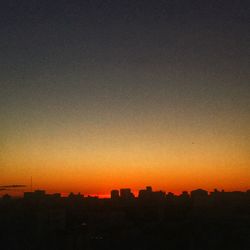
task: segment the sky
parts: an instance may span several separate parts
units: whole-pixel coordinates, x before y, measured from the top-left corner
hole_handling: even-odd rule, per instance
[[[106,194],[112,189],[127,187],[136,190],[152,184],[153,189],[176,192],[201,188],[211,190],[215,188],[230,190],[246,190],[250,188],[250,29],[250,1],[184,1],[110,0],[60,1],[10,0],[1,2],[0,15],[0,185],[24,184],[29,186],[31,175],[33,180],[33,188],[45,189],[49,192],[81,192],[85,194]]]

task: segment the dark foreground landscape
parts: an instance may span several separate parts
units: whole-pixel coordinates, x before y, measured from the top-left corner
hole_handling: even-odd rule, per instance
[[[96,197],[85,197],[80,194],[71,194],[67,197],[63,197],[59,194],[47,194],[41,190],[24,193],[24,198],[13,198],[7,195],[3,196],[0,200],[0,239],[1,249],[8,250],[50,250],[111,249],[164,249],[168,250],[175,249],[234,249],[250,249],[250,190],[246,192],[227,192],[214,190],[211,194],[200,188],[189,193],[185,192],[177,196],[171,193],[154,192],[150,186],[144,190],[140,190],[138,197],[134,196],[130,189],[112,190],[110,199],[100,199]]]

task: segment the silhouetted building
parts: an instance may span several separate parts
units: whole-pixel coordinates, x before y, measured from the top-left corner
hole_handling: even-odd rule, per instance
[[[43,190],[36,190],[33,192],[24,192],[24,198],[27,200],[35,200],[37,201],[45,198],[46,194],[47,193]]]
[[[165,192],[161,191],[155,191],[152,193],[153,197],[153,201],[157,202],[162,201],[165,199]]]
[[[40,197],[44,196],[46,192],[44,191],[46,190],[35,190],[34,192],[35,196]]]
[[[148,201],[152,200],[152,192],[153,194],[152,189],[150,186],[147,186],[146,189],[139,190],[138,199],[145,202]]]
[[[191,191],[191,198],[194,206],[197,207],[204,206],[208,206],[209,204],[209,200],[208,191],[202,189],[199,189]]]
[[[171,200],[175,198],[175,197],[174,193],[170,192],[169,191],[166,195],[166,198],[169,200]]]
[[[191,191],[191,198],[198,198],[207,197],[208,195],[208,191],[202,189],[199,189]]]
[[[124,189],[120,189],[120,196],[121,198],[126,200],[131,199],[135,198],[134,197],[134,194],[132,193],[130,188],[122,188]]]
[[[12,197],[8,194],[6,194],[2,196],[2,200],[5,201],[9,201],[11,198]]]
[[[111,199],[114,200],[118,200],[120,198],[119,194],[119,190],[112,190],[111,193]]]
[[[82,200],[84,197],[85,196],[80,193],[76,194],[75,195],[72,191],[68,196],[68,199],[75,200]]]
[[[153,193],[152,188],[153,187],[147,186],[146,189],[140,190],[138,195],[138,199],[143,202],[156,202],[161,201],[165,199],[165,193],[162,191],[154,191]]]
[[[181,195],[179,196],[186,199],[188,199],[190,197],[187,191],[183,191]]]

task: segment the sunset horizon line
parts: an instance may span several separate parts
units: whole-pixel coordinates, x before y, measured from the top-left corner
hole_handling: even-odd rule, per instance
[[[26,191],[22,190],[4,189],[0,190],[1,191],[7,191],[0,194],[1,199],[3,196],[8,195],[14,198],[21,198],[25,196],[25,193],[34,193],[37,191],[41,191],[45,193],[43,194],[50,195],[54,195],[58,194],[62,197],[67,197],[71,195],[71,194],[76,195],[80,195],[84,198],[90,197],[103,199],[107,198],[111,198],[111,192],[115,190],[116,191],[120,192],[122,190],[130,190],[130,192],[134,195],[134,199],[139,197],[139,192],[142,190],[146,190],[144,189],[132,189],[128,187],[124,187],[117,189],[112,189],[108,192],[104,193],[85,193],[82,191],[67,191],[69,192],[52,191],[41,188],[36,188],[32,190],[28,190],[28,188]],[[238,189],[226,189],[222,188],[218,189],[219,188],[208,189],[200,187],[189,189],[185,189],[181,191],[167,191],[160,189],[154,189],[153,190],[151,186],[145,186],[145,189],[146,188],[150,187],[152,192],[160,192],[164,193],[164,195],[172,194],[176,196],[179,196],[185,193],[190,195],[192,191],[201,190],[207,191],[208,195],[215,192],[221,193],[234,192],[241,192],[245,193],[250,192],[250,188]],[[16,186],[14,185],[5,185],[8,186]]]

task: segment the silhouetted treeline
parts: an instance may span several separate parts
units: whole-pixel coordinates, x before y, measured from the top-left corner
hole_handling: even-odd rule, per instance
[[[110,199],[103,199],[71,193],[68,197],[63,197],[59,194],[47,194],[42,190],[37,190],[33,192],[25,192],[23,198],[13,198],[5,194],[0,200],[0,249],[9,250],[62,250],[127,249],[131,250],[148,249],[164,249],[168,250],[175,249],[199,250],[216,249],[250,249],[250,190],[246,192],[227,192],[215,190],[209,194],[206,190],[198,189],[191,192],[184,192],[180,195],[158,191],[154,192],[150,186],[145,189],[139,191],[138,197],[134,196],[130,189],[112,190]]]

